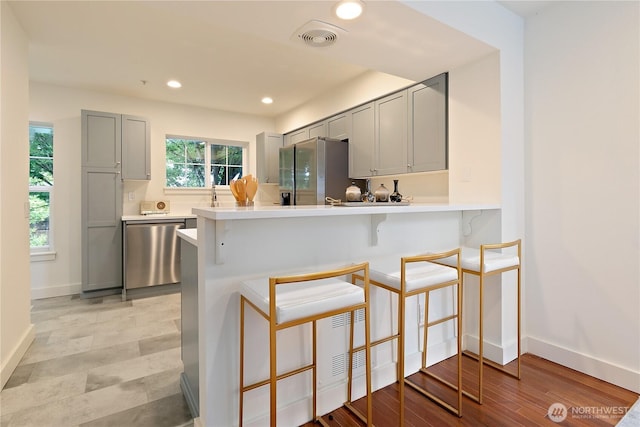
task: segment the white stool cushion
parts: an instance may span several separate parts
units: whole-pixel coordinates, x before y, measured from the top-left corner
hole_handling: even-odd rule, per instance
[[[280,324],[305,317],[316,315],[357,304],[364,303],[365,299],[363,289],[348,282],[334,278],[295,283],[276,285],[276,323]],[[241,286],[241,293],[267,315],[269,314],[269,278],[264,278],[244,281]]]
[[[484,260],[484,272],[487,273],[505,268],[517,266],[520,262],[519,257],[516,255],[498,252],[491,250],[486,250]],[[480,250],[478,249],[466,247],[461,247],[461,265],[462,269],[480,273]],[[456,266],[456,257],[450,257],[438,261],[447,265]]]
[[[405,293],[450,281],[457,279],[457,269],[429,262],[414,262],[406,264],[406,286]],[[401,287],[401,262],[400,257],[391,257],[372,260],[369,262],[370,270],[370,279],[378,282],[383,283],[400,291]]]

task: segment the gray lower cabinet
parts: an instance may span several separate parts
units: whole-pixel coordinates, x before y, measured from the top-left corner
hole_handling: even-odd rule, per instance
[[[120,116],[115,114],[86,111],[82,111],[82,164],[81,179],[82,195],[81,224],[82,268],[82,291],[92,291],[122,286],[122,227],[121,223],[122,207],[122,187],[120,163],[121,137],[121,127]]]
[[[193,417],[197,418],[199,414],[199,350],[198,327],[198,283],[197,246],[181,238],[181,325],[181,347],[184,370],[180,378],[180,385]]]

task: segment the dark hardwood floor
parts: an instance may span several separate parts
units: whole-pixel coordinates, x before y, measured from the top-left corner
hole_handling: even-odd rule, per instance
[[[484,367],[484,401],[481,406],[469,398],[463,397],[463,416],[459,418],[410,388],[405,386],[405,426],[474,426],[506,426],[612,426],[618,423],[626,411],[639,399],[637,394],[533,355],[525,354],[522,358],[521,379],[517,380],[488,366]],[[378,427],[392,427],[398,425],[398,389],[396,383],[375,392],[373,396],[374,424]],[[364,425],[342,407],[323,417],[324,421],[331,426],[352,427]],[[477,388],[477,362],[468,357],[463,357],[463,389],[475,392]],[[455,357],[429,368],[441,376],[454,379]],[[547,415],[550,405],[561,402],[567,409],[567,416],[562,422],[554,422]],[[441,386],[433,380],[428,380],[429,389],[447,397],[447,401],[454,403],[454,394],[450,389]],[[354,404],[364,412],[365,402],[361,399]],[[414,381],[420,381],[426,377],[422,374],[416,374],[411,377]],[[313,427],[315,423],[307,423],[303,427]]]

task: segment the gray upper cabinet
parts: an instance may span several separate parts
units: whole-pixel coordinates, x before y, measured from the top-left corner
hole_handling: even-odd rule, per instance
[[[447,125],[448,121],[447,116],[447,74],[441,74],[422,83],[408,89],[409,107],[410,118],[409,123],[408,148],[408,156],[409,172],[420,172],[442,170],[447,169]]]
[[[446,170],[448,165],[448,73],[443,73],[420,83],[377,99],[304,128],[285,135],[285,145],[293,144],[314,136],[322,136],[349,141],[349,174],[351,178],[363,178],[386,175],[396,175],[415,172]]]
[[[372,102],[356,108],[349,112],[350,122],[349,149],[349,176],[352,178],[361,178],[370,176],[374,174],[374,140],[375,126],[374,103]]]
[[[374,164],[374,175],[385,175],[407,173],[407,91],[403,90],[375,101],[375,124],[374,145],[375,149]]]
[[[278,133],[262,132],[256,136],[256,176],[259,183],[273,183],[278,184],[279,180],[279,150],[283,145],[283,135]]]
[[[91,291],[118,287],[122,287],[122,227],[121,223],[122,207],[121,153],[121,116],[116,114],[87,111],[83,110],[81,114],[82,163],[81,168],[81,190],[82,194],[81,215],[82,291]]]
[[[97,167],[117,170],[119,173],[121,165],[121,116],[117,114],[89,111],[82,110],[82,161],[81,163],[83,167]]]
[[[149,122],[146,118],[124,115],[122,115],[122,180],[151,180],[150,148],[150,130]]]
[[[309,139],[309,128],[303,128],[288,134],[285,137],[285,142],[284,140],[285,145],[290,145]]]
[[[316,123],[308,127],[309,133],[308,132],[309,138],[320,137],[326,137],[327,135],[326,124],[325,122],[319,122],[321,123]]]
[[[349,132],[348,113],[343,113],[332,117],[326,120],[327,137],[341,140],[345,140],[349,138]]]

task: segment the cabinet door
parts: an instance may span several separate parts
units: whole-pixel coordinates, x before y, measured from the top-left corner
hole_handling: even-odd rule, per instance
[[[326,120],[327,133],[328,137],[341,140],[345,140],[349,138],[348,125],[348,119],[346,113],[342,113]]]
[[[286,135],[286,137],[285,141],[286,145],[292,145],[299,142],[309,139],[309,128],[306,128],[298,130]]]
[[[84,167],[92,167],[105,168],[117,171],[120,171],[121,165],[121,115],[111,113],[82,110],[81,114],[82,126],[82,158],[81,165]]]
[[[322,123],[317,123],[309,127],[309,138],[320,137],[326,137],[327,135],[326,126],[325,122],[320,122]]]
[[[121,130],[121,116],[116,114],[86,111],[82,110],[82,131],[81,206],[82,290],[88,291],[118,287],[122,287],[122,227],[121,223],[122,207],[122,186],[120,166]]]
[[[119,174],[93,168],[84,168],[82,182],[82,291],[88,291],[111,288],[122,287],[122,227],[121,223],[122,205],[122,183]]]
[[[407,91],[403,90],[383,98],[375,102],[376,121],[375,166],[374,168],[376,175],[385,175],[407,173]]]
[[[283,145],[283,134],[264,132],[256,135],[256,175],[259,183],[273,183],[277,184],[279,181],[279,150]]]
[[[123,115],[122,118],[122,180],[151,180],[150,149],[150,135],[149,122],[146,118]]]
[[[373,175],[374,145],[374,103],[371,102],[350,111],[351,134],[349,140],[349,176],[352,178],[361,178]]]
[[[409,89],[409,110],[410,114],[409,127],[409,141],[408,141],[410,172],[419,172],[441,170],[447,169],[447,147],[448,143],[447,126],[448,119],[447,114],[447,74],[442,74],[426,81]]]

